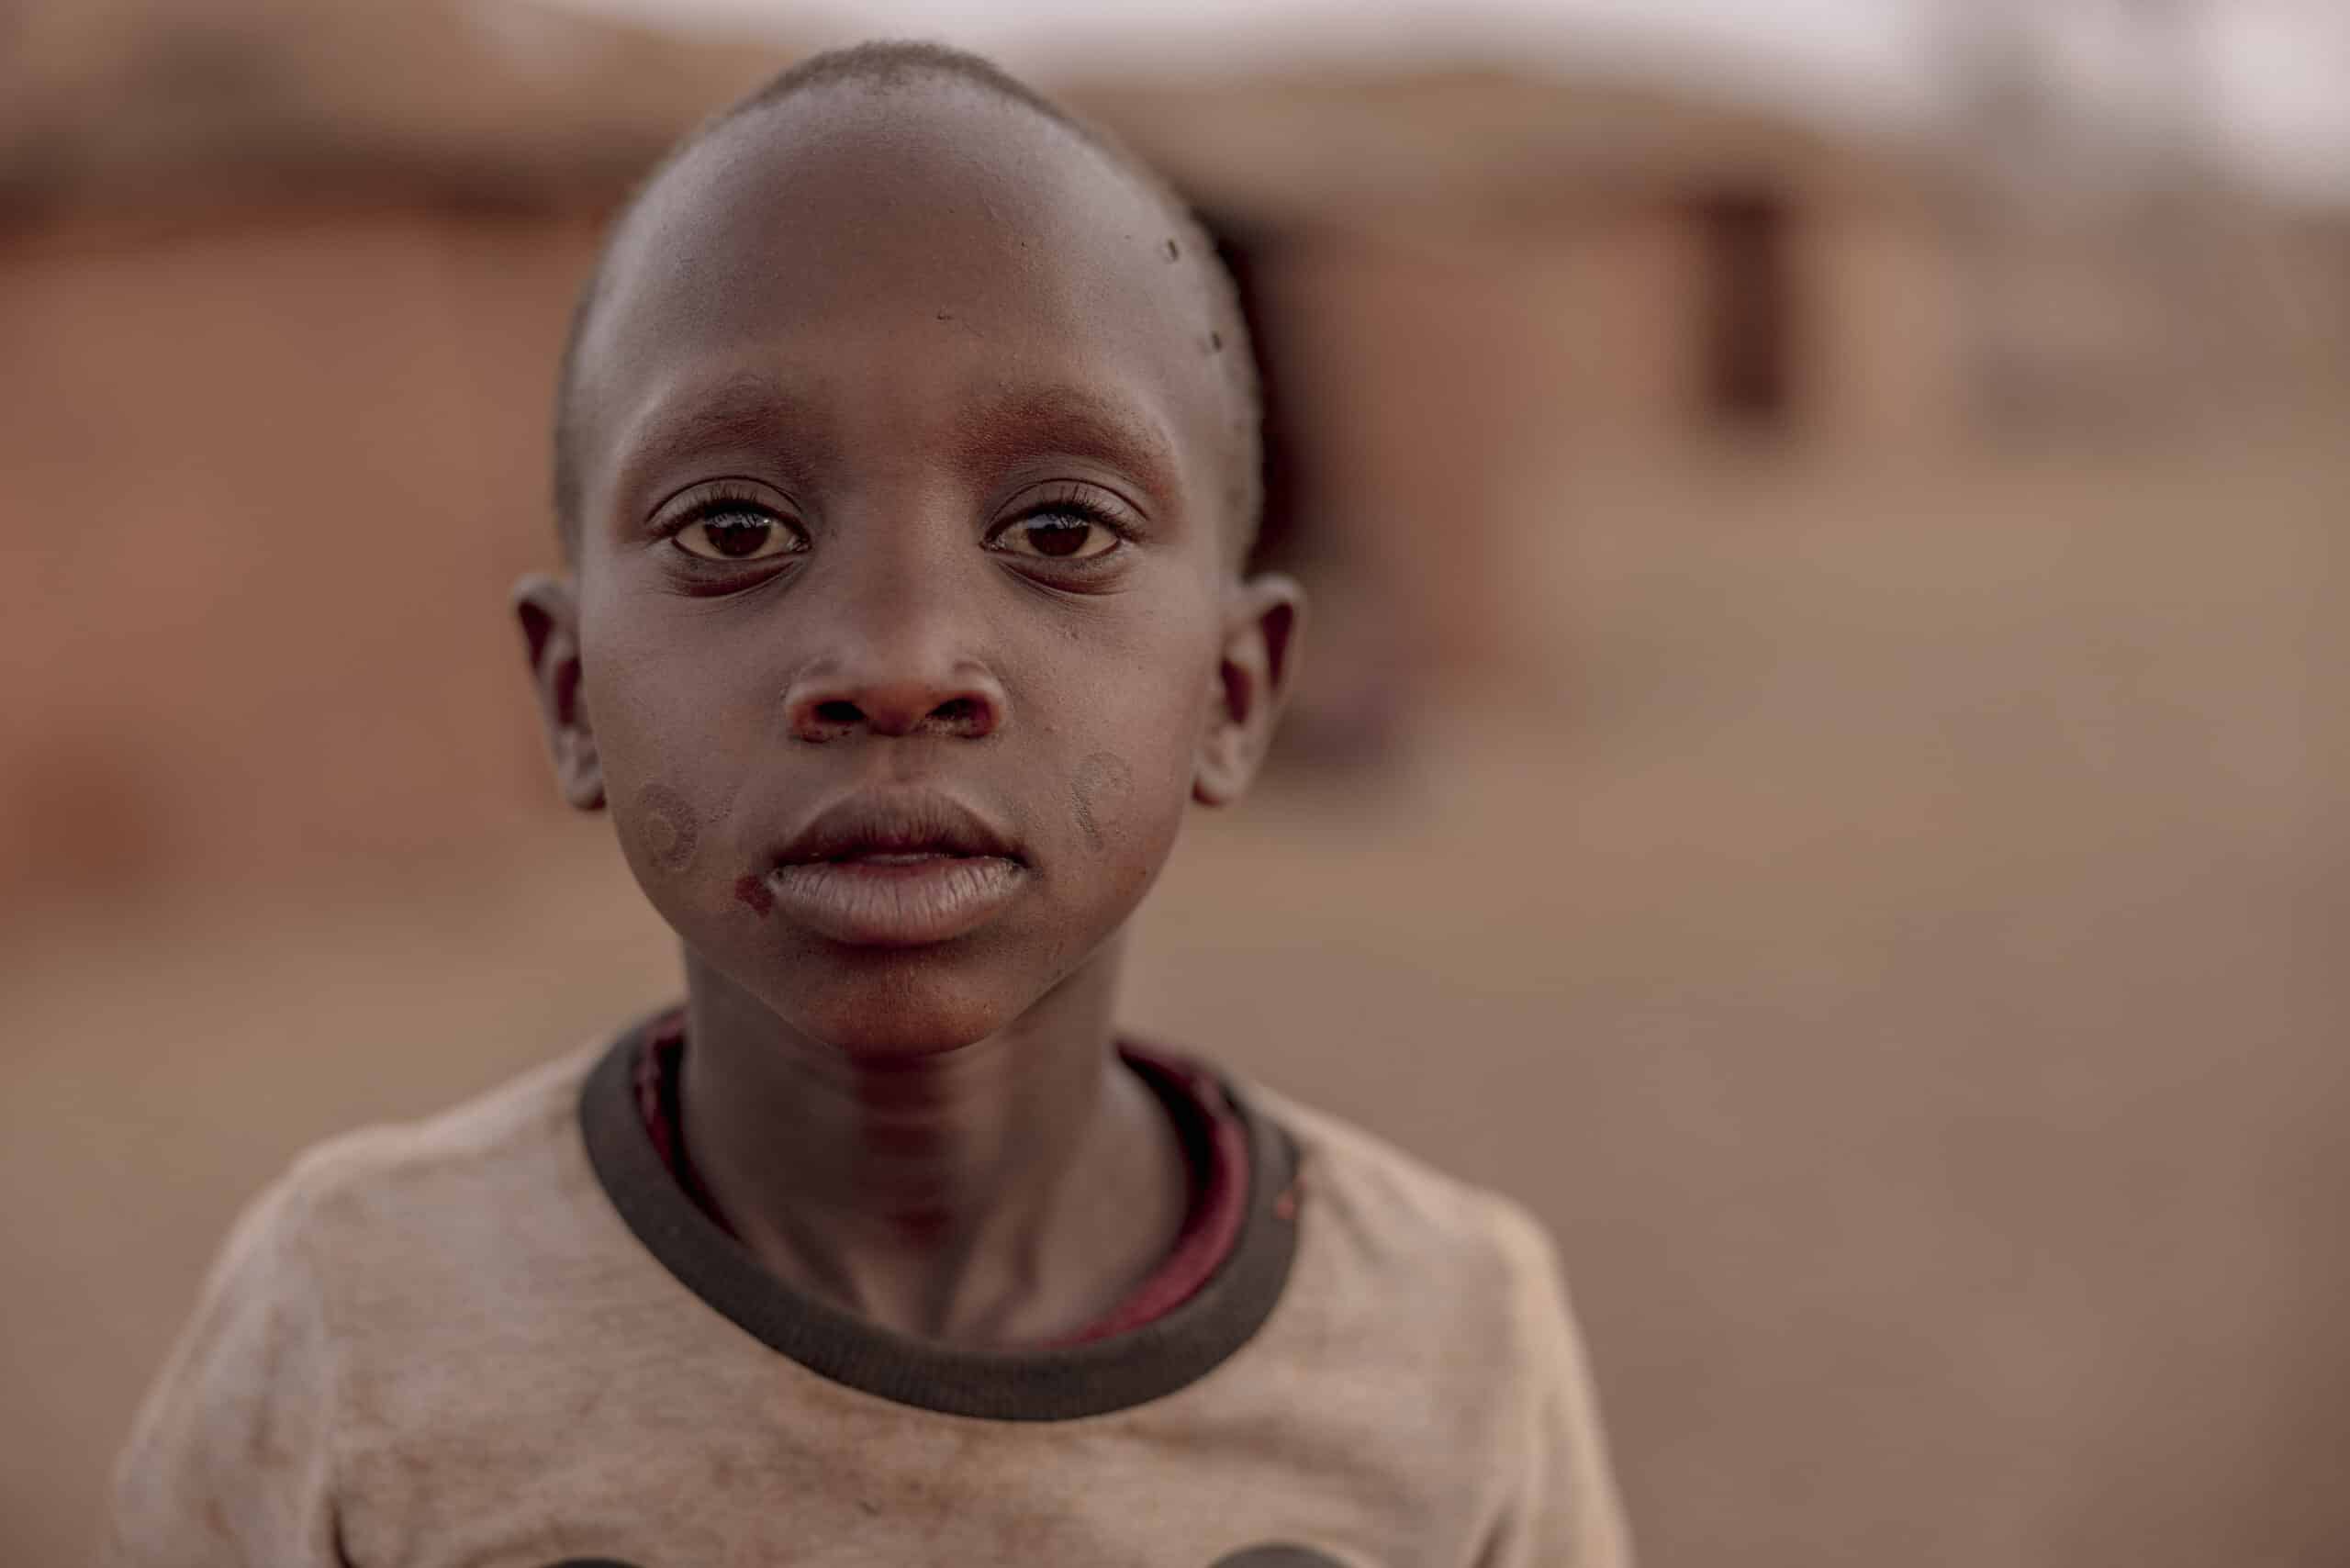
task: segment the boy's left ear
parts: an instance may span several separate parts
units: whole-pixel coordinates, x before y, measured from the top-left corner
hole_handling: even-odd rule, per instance
[[[1292,578],[1278,574],[1262,574],[1238,582],[1227,594],[1215,703],[1202,738],[1195,762],[1192,796],[1200,804],[1226,805],[1244,794],[1263,760],[1289,692],[1305,604],[1303,589]]]

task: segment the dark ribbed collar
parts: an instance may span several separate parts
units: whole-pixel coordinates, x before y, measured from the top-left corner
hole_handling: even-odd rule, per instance
[[[1061,1420],[1107,1414],[1170,1394],[1206,1374],[1240,1349],[1268,1318],[1286,1282],[1296,1243],[1295,1148],[1288,1136],[1226,1081],[1221,1087],[1247,1129],[1250,1151],[1246,1215],[1231,1254],[1197,1292],[1167,1314],[1130,1332],[1082,1344],[1034,1350],[977,1350],[935,1345],[881,1328],[800,1292],[770,1272],[690,1201],[654,1148],[633,1099],[635,1061],[661,1020],[658,1014],[623,1032],[588,1076],[580,1096],[579,1119],[591,1165],[605,1193],[636,1237],[682,1285],[760,1341],[828,1380],[901,1404],[949,1415],[1004,1420]]]

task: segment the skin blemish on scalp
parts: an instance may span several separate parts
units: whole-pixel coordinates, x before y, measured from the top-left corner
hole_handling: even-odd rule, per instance
[[[1121,801],[1132,790],[1133,772],[1121,757],[1106,750],[1091,753],[1080,762],[1071,784],[1074,814],[1091,848],[1098,853],[1106,848],[1107,841],[1095,808],[1098,803],[1105,807]]]
[[[1181,249],[1178,241],[1169,237],[1164,242],[1163,250],[1166,260],[1171,263],[1181,259]]]
[[[698,850],[701,829],[698,814],[683,795],[669,786],[658,783],[647,786],[635,799],[633,815],[639,823],[638,834],[651,860],[664,871],[677,872],[690,865]]]
[[[761,918],[770,914],[774,907],[774,897],[764,878],[755,873],[747,873],[736,880],[733,890],[735,899]]]
[[[943,323],[953,323],[958,325],[962,330],[973,338],[984,342],[986,337],[978,327],[957,316],[954,311],[941,308],[934,310],[934,319]]]

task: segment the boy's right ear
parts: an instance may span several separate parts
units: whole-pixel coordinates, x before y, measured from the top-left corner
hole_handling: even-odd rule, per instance
[[[581,700],[582,666],[576,592],[569,578],[535,572],[521,578],[513,591],[513,605],[525,638],[532,678],[562,797],[576,809],[593,812],[604,806],[603,780],[591,722]]]

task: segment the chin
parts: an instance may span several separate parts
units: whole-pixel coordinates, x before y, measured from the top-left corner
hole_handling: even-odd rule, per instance
[[[959,1051],[1018,1025],[1043,1005],[1097,990],[1116,972],[1118,924],[1105,937],[1074,952],[1063,930],[1010,926],[934,945],[894,946],[845,945],[801,931],[765,933],[746,942],[736,922],[708,945],[687,942],[690,980],[733,1011],[764,1012],[802,1039],[825,1047],[844,1060],[874,1064],[911,1063]]]
[[[834,975],[813,987],[793,985],[766,998],[771,1008],[804,1036],[832,1047],[846,1058],[867,1062],[911,1061],[959,1050],[999,1032],[1020,1015],[1018,1002],[943,974],[923,972],[921,959],[874,966],[870,973],[854,976]]]

